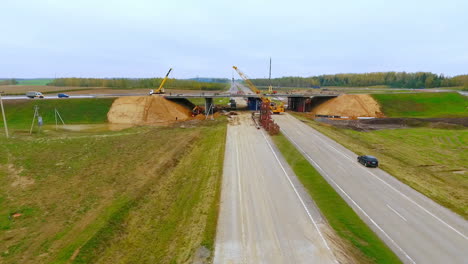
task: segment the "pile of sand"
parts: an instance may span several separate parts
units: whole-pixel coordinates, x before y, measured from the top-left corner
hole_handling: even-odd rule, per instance
[[[323,103],[312,109],[312,114],[317,115],[333,115],[347,117],[385,117],[381,111],[380,106],[370,95],[363,94],[357,95],[349,95],[345,94],[329,100]]]
[[[160,96],[152,96],[136,96],[120,97],[114,101],[107,115],[109,123],[120,124],[147,125],[166,125],[178,121],[183,121],[191,118],[190,114],[191,110],[186,107],[166,99]]]

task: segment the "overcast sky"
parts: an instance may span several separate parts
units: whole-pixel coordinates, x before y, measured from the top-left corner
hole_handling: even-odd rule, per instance
[[[219,77],[232,78],[232,64],[237,66],[252,78],[268,77],[268,62],[270,55],[273,61],[272,76],[308,76],[331,73],[353,73],[383,71],[429,71],[449,75],[468,74],[468,0],[387,0],[233,0],[228,1],[218,0],[127,0],[0,0],[0,77],[12,78],[49,77],[162,77],[170,67],[174,68],[171,77],[179,78],[202,77]]]

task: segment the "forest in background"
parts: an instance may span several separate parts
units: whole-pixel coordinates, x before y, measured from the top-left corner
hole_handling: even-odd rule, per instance
[[[351,74],[342,74],[324,75],[309,77],[287,77],[275,78],[270,81],[273,86],[288,87],[303,87],[316,88],[324,86],[357,87],[362,87],[383,85],[394,88],[424,88],[447,87],[465,86],[465,88],[468,88],[468,75],[461,75],[453,77],[447,77],[428,72],[407,73],[405,72],[377,72],[373,73]],[[270,83],[269,79],[250,79],[256,86],[268,86]]]
[[[463,87],[468,90],[468,75],[460,75],[452,77],[448,77],[428,72],[418,72],[414,73],[398,72],[377,72],[373,73],[345,74],[337,74],[323,75],[308,77],[284,77],[271,79],[271,84],[276,87],[291,87],[314,88],[331,86],[346,87],[360,87],[385,86],[395,88],[426,88],[449,87]],[[114,78],[110,79],[102,78],[59,78],[57,79],[52,79],[46,84],[50,86],[75,87],[95,87],[128,89],[135,88],[157,88],[160,84],[163,78],[144,78],[140,79],[120,78]],[[230,79],[216,78],[194,78],[192,79],[168,79],[165,85],[166,89],[217,90],[223,90],[227,88]],[[0,79],[0,85],[12,85],[27,84],[24,80],[8,79]],[[270,80],[265,78],[250,79],[256,86],[270,86]]]

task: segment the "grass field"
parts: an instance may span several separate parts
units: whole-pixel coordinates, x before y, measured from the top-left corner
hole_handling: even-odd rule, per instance
[[[226,106],[228,103],[229,105],[229,98],[214,98],[214,104],[217,105],[222,106]],[[199,105],[204,106],[205,104],[205,99],[203,98],[190,98],[189,101],[196,105]]]
[[[115,98],[100,98],[98,99],[73,99],[41,100],[37,99],[33,100],[4,100],[4,106],[9,128],[16,129],[28,129],[30,128],[34,112],[34,107],[36,104],[39,108],[39,112],[43,119],[44,125],[48,125],[55,124],[55,119],[54,110],[56,107],[66,124],[94,124],[107,122],[107,113]],[[3,128],[3,122],[1,122],[0,127]]]
[[[19,86],[20,85],[42,85],[40,86],[46,85],[54,80],[52,79],[28,79],[24,80],[17,80]]]
[[[377,236],[360,218],[353,210],[303,156],[287,138],[280,134],[280,135],[272,137],[275,143],[304,186],[327,220],[327,221],[347,246],[345,247],[349,254],[353,256],[357,263],[401,263],[399,259]]]
[[[383,113],[388,117],[419,117],[423,118],[428,117],[464,117],[468,116],[468,98],[458,93],[419,93],[417,94],[375,94],[371,95],[380,103]]]
[[[0,242],[0,263],[192,263],[201,247],[212,251],[215,237],[226,128],[225,120],[199,124],[192,128],[134,128],[117,132],[87,133],[61,133],[30,137],[18,136],[9,140],[0,137]]]
[[[343,129],[326,126],[296,114],[296,116],[311,126],[359,155],[372,155],[378,157],[381,168],[406,184],[444,206],[459,214],[468,220],[468,180],[467,176],[468,172],[468,129],[451,129],[418,128],[383,130],[368,132],[359,132],[348,129]]]

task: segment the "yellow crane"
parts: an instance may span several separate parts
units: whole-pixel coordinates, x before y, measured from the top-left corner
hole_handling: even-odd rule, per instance
[[[163,94],[165,93],[164,86],[164,85],[167,80],[169,75],[172,70],[172,69],[171,67],[162,81],[159,87],[156,91],[151,90],[149,94],[151,95],[154,94]]]
[[[272,101],[269,98],[262,96],[259,98],[264,102],[269,103],[270,107],[270,109],[273,113],[274,114],[279,114],[283,112],[284,112],[284,104],[282,103],[278,104]],[[235,66],[233,66],[233,68],[246,83],[253,92],[257,94],[261,94],[261,91],[250,81],[246,75]]]

